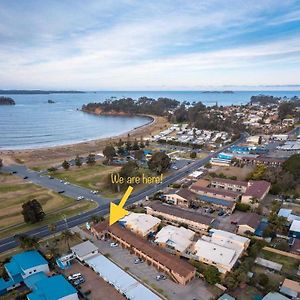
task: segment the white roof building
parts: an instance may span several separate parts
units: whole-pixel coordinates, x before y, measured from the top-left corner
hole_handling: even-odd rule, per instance
[[[224,231],[220,230],[211,230],[212,236],[210,237],[204,236],[195,243],[194,248],[194,255],[198,260],[208,264],[216,266],[221,273],[225,273],[231,270],[243,252],[248,246],[250,242],[250,240],[241,236]]]
[[[114,286],[120,293],[126,295],[127,299],[131,299],[155,300],[160,300],[161,298],[157,296],[157,295],[124,271],[104,256],[98,254],[98,255],[84,261],[93,269],[93,270],[107,282]]]
[[[132,212],[126,216],[119,221],[122,224],[127,228],[132,231],[142,236],[146,236],[151,232],[155,232],[158,226],[161,222],[159,218],[151,216],[151,215],[140,213],[134,213]]]
[[[93,256],[99,252],[97,247],[94,244],[88,240],[75,246],[71,247],[71,250],[76,257],[81,261],[82,261]]]
[[[300,233],[300,220],[294,220],[291,225],[289,230],[296,233]]]
[[[178,227],[170,225],[168,225],[164,227],[156,234],[155,242],[168,248],[170,248],[177,251],[181,253],[185,252],[188,247],[192,244],[192,239],[194,238],[195,232],[191,230],[187,229],[183,227]]]

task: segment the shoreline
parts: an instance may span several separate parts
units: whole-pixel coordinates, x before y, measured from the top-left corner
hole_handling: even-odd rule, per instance
[[[129,135],[131,139],[140,139],[141,137],[146,138],[150,136],[155,132],[163,129],[169,122],[163,117],[148,115],[138,115],[141,116],[146,117],[150,120],[148,122],[123,133],[112,136],[74,143],[69,144],[28,149],[0,149],[0,156],[3,160],[5,164],[12,164],[21,163],[31,167],[46,166],[51,166],[63,161],[63,160],[73,158],[77,155],[81,155],[84,156],[90,153],[97,153],[102,151],[105,146],[109,143],[117,142],[120,138],[127,139]]]

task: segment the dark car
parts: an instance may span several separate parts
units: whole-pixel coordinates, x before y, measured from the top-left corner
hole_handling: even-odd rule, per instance
[[[64,190],[57,191],[59,192],[57,193],[61,194],[65,192]]]
[[[24,176],[26,177],[23,177],[23,179],[28,179],[28,176]]]
[[[226,213],[224,211],[220,211],[218,214],[218,216],[222,216]]]
[[[12,174],[17,174],[17,171],[12,171]]]

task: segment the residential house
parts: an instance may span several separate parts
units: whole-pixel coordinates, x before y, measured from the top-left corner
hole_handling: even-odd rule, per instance
[[[300,282],[298,281],[291,280],[286,278],[282,284],[280,289],[280,293],[281,293],[287,296],[292,298],[293,299],[299,299],[300,295]]]
[[[196,196],[193,192],[188,189],[184,188],[173,193],[167,194],[165,196],[165,201],[170,204],[176,205],[182,207],[189,207],[192,201],[195,200]]]
[[[99,251],[97,247],[91,242],[88,240],[84,242],[72,247],[71,248],[72,253],[76,256],[78,260],[83,261],[88,258],[93,256],[99,253]]]
[[[249,233],[253,233],[253,235],[259,226],[262,218],[261,217],[261,216],[255,213],[246,213],[238,222],[237,229],[237,233],[241,235]]]
[[[256,207],[260,204],[258,203],[263,200],[269,192],[271,185],[269,182],[263,180],[255,181],[251,180],[248,182],[248,186],[244,194],[242,195],[241,202],[247,204],[251,205],[252,207]]]

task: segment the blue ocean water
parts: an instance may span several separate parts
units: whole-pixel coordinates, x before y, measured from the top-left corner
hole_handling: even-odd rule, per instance
[[[269,95],[290,97],[295,96],[300,96],[300,91],[250,91],[234,92],[233,94],[217,93],[206,93],[190,91],[142,91],[106,92],[102,91],[76,94],[23,95],[8,95],[16,101],[16,106],[0,106],[0,149],[26,149],[44,147],[48,147],[73,143],[118,135],[148,122],[148,118],[137,117],[93,116],[77,110],[84,104],[91,102],[101,102],[111,97],[131,97],[135,99],[144,96],[155,98],[162,97],[166,97],[182,101],[201,101],[208,106],[217,103],[221,105],[240,104],[249,102],[250,97],[261,93]],[[50,99],[56,102],[53,104],[46,103]]]

